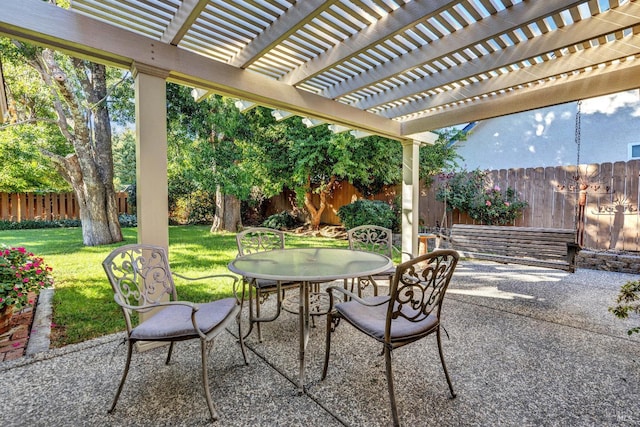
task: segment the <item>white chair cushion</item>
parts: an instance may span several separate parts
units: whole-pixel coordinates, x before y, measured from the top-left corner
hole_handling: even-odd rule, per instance
[[[377,306],[368,306],[360,303],[355,300],[336,304],[335,308],[344,319],[365,333],[380,341],[384,341],[385,327],[389,296],[378,296],[374,297],[364,298],[369,303],[381,303],[386,300],[387,302]],[[391,342],[401,341],[415,337],[419,337],[424,335],[433,329],[439,323],[436,314],[431,314],[417,322],[410,321],[403,317],[399,317],[392,320],[391,331]],[[403,313],[408,316],[416,312],[408,307],[403,307]]]
[[[171,305],[164,308],[157,313],[134,328],[131,333],[131,338],[137,340],[163,340],[197,336],[191,318],[192,309],[188,306],[184,305]],[[196,313],[196,321],[200,330],[206,334],[223,321],[230,316],[236,313],[239,309],[234,298],[228,298],[202,304],[199,304],[199,309]]]

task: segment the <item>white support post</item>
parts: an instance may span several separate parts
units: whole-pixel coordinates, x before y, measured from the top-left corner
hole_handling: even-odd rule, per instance
[[[402,143],[403,149],[402,198],[402,221],[401,225],[402,231],[402,251],[416,256],[418,253],[418,232],[419,204],[419,153],[420,141],[407,141]],[[403,261],[408,260],[408,255],[402,254]]]
[[[137,237],[138,243],[158,245],[168,249],[169,240],[168,231],[168,186],[167,163],[166,98],[166,80],[168,73],[143,64],[135,64],[133,70],[135,81],[136,150],[137,215],[138,231]],[[138,351],[145,351],[165,344],[163,343],[146,342],[137,344]],[[155,314],[154,310],[149,312],[140,314],[141,321]]]
[[[166,78],[169,74],[142,64],[135,64],[133,72],[135,79],[136,150],[136,163],[138,242],[142,243],[158,245],[168,249],[168,195],[167,158],[166,103]]]

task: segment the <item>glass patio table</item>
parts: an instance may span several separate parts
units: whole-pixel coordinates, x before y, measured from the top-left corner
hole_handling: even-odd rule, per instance
[[[392,267],[392,261],[386,256],[374,253],[346,249],[328,248],[292,248],[267,251],[250,254],[237,258],[227,266],[233,272],[254,279],[276,280],[290,282],[301,282],[300,291],[293,304],[291,299],[287,298],[283,304],[283,308],[288,311],[293,311],[291,306],[297,306],[296,312],[299,316],[299,374],[298,385],[300,393],[304,393],[305,359],[305,352],[309,337],[310,318],[312,309],[314,315],[323,314],[318,305],[322,305],[321,293],[311,291],[312,284],[356,277],[375,275]]]

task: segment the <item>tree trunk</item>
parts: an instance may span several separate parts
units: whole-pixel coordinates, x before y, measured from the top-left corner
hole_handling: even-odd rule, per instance
[[[97,245],[123,241],[119,220],[116,193],[113,183],[113,161],[111,123],[106,101],[108,96],[106,82],[106,68],[102,65],[88,62],[87,66],[90,70],[92,77],[91,82],[93,91],[90,86],[87,89],[91,95],[90,101],[94,104],[94,157],[99,179],[98,187],[103,187],[87,198],[90,202],[88,204],[89,215],[93,224],[94,219],[102,216],[96,212],[95,216],[90,211],[103,211],[106,215],[106,230],[101,226],[92,225],[92,230],[87,230],[87,234],[93,234],[92,240],[98,241]],[[99,237],[103,234],[108,235],[104,238]]]
[[[225,207],[224,223],[226,231],[235,232],[240,231],[242,227],[241,212],[241,203],[239,199],[234,196],[230,195],[224,195]]]
[[[73,147],[75,153],[63,157],[50,152],[43,151],[54,163],[58,171],[72,187],[77,199],[82,223],[83,243],[88,246],[108,244],[123,240],[119,222],[115,190],[113,186],[113,165],[110,120],[106,102],[107,98],[106,71],[104,65],[96,64],[74,58],[70,59],[73,65],[72,73],[76,83],[70,82],[67,73],[58,63],[52,50],[45,49],[29,63],[37,70],[54,95],[54,108],[58,115],[58,124],[62,132]],[[82,89],[85,100],[76,94],[78,84]]]
[[[218,232],[224,229],[223,225],[224,219],[224,212],[225,204],[220,185],[216,185],[215,202],[215,209],[213,221],[210,231],[212,233]]]
[[[232,195],[223,195],[219,186],[216,188],[216,210],[212,226],[210,230],[212,233],[222,231],[236,232],[242,229],[241,210],[241,201]]]
[[[332,177],[327,185],[322,186],[319,193],[320,203],[318,208],[316,208],[312,201],[312,190],[310,180],[306,188],[304,199],[305,208],[306,208],[310,215],[311,228],[317,231],[320,227],[321,217],[323,212],[326,207],[326,198],[332,191],[335,181],[335,177]]]
[[[116,212],[115,225],[108,212],[111,204],[111,199],[115,199],[113,192],[109,192],[108,189],[98,183],[91,186],[80,183],[72,182],[71,185],[78,201],[80,212],[80,218],[82,225],[83,243],[88,246],[96,246],[115,242],[122,241],[122,237],[117,219],[117,210]],[[112,234],[114,230],[118,233],[116,235]]]
[[[306,210],[310,213],[310,225],[313,230],[318,230],[320,225],[321,217],[323,210],[324,212],[325,205],[323,201],[324,197],[324,193],[320,192],[320,205],[317,209],[313,204],[312,199],[312,192],[309,188],[305,193],[304,202]]]

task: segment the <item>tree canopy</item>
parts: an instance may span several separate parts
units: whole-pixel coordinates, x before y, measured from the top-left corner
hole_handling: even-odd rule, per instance
[[[105,66],[65,55],[55,51],[25,44],[19,41],[0,38],[0,59],[10,70],[8,92],[11,108],[11,122],[0,129],[4,157],[16,160],[13,164],[32,165],[21,170],[10,167],[3,168],[3,179],[20,184],[6,187],[12,190],[29,190],[28,186],[41,179],[47,187],[59,188],[60,180],[43,172],[43,168],[56,171],[73,190],[78,203],[84,243],[92,246],[122,241],[113,182],[113,164],[111,144],[111,122],[107,105],[109,95],[108,74],[115,70],[108,70]],[[29,142],[34,144],[30,147],[24,147]]]
[[[19,53],[10,43],[10,39],[0,38],[0,49],[5,81],[10,90],[9,113],[8,121],[0,126],[0,192],[36,192],[69,191],[70,187],[56,171],[48,157],[41,152],[40,148],[62,155],[68,155],[71,150],[56,124],[55,112],[50,107],[52,100],[50,91],[44,86],[38,73],[21,60]]]
[[[256,204],[287,189],[295,192],[299,208],[307,210],[313,226],[317,227],[328,196],[337,181],[349,181],[366,197],[376,194],[385,186],[399,183],[402,176],[402,148],[400,142],[376,136],[357,139],[348,132],[333,134],[326,125],[307,129],[299,116],[276,122],[268,108],[256,107],[242,114],[234,105],[234,100],[218,96],[211,96],[200,102],[194,101],[189,88],[168,83],[167,90],[168,168],[171,208],[175,209],[187,199],[193,205],[185,208],[209,212],[207,217],[212,218],[218,209],[225,210],[219,199],[226,198],[239,217],[240,201]],[[33,68],[17,60],[9,61],[6,73],[14,100],[14,122],[0,133],[0,191],[57,191],[69,188],[68,184],[52,171],[50,156],[42,153],[49,152],[57,156],[65,156],[74,152],[74,145],[60,132],[55,110],[51,108],[52,92],[38,82],[39,77]],[[108,104],[112,122],[120,123],[112,140],[115,184],[119,190],[135,182],[135,137],[131,127],[133,120],[133,86],[128,74],[119,70],[107,69],[108,95],[105,100]],[[458,131],[444,130],[437,144],[420,148],[420,178],[425,179],[455,165],[455,149],[448,142]],[[77,76],[78,61],[65,68]],[[11,43],[4,38],[1,43]]]

